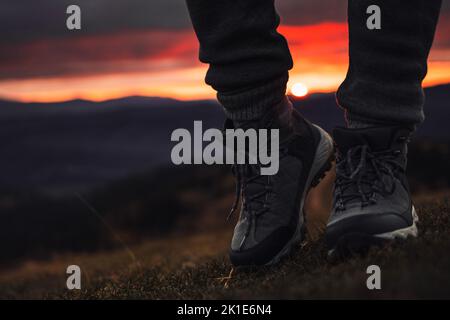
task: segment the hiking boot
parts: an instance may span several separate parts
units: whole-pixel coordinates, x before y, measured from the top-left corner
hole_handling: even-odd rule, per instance
[[[288,254],[294,245],[302,241],[305,233],[305,220],[303,208],[308,190],[312,187],[317,185],[321,179],[330,168],[334,155],[334,150],[331,137],[323,130],[304,119],[292,106],[291,102],[287,98],[269,113],[257,121],[233,124],[236,127],[260,129],[279,129],[280,136],[279,151],[279,171],[273,175],[261,175],[260,169],[261,165],[245,164],[233,165],[233,172],[236,177],[236,198],[231,213],[237,208],[240,198],[242,198],[239,219],[235,227],[231,245],[230,260],[234,266],[270,265],[277,263],[280,259]]]
[[[416,224],[418,218],[413,206],[405,172],[407,161],[407,143],[412,130],[401,127],[370,127],[359,129],[336,128],[333,133],[334,138],[337,148],[337,159],[333,209],[326,229],[326,241],[332,255],[346,256],[352,253],[364,252],[367,248],[373,245],[381,245],[388,240],[418,236]]]

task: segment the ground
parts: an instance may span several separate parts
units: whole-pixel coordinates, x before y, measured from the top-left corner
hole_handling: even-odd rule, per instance
[[[238,270],[226,286],[220,278],[228,275],[231,267],[227,259],[227,249],[231,234],[231,226],[225,230],[194,235],[175,236],[162,240],[152,240],[138,246],[110,252],[57,256],[50,261],[25,263],[15,268],[0,272],[0,298],[95,299],[178,299],[256,298],[297,299],[328,298],[450,298],[450,192],[442,192],[426,196],[420,195],[414,197],[420,220],[420,237],[403,242],[398,242],[381,249],[373,249],[365,256],[360,256],[341,261],[328,261],[322,235],[306,242],[278,266],[247,270]],[[72,264],[80,265],[82,272],[82,290],[66,290],[66,267]],[[381,290],[367,290],[367,267],[374,264],[381,267]]]

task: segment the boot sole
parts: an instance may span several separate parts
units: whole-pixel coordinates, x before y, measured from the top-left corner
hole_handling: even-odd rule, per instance
[[[420,220],[413,205],[412,210],[413,222],[411,226],[384,233],[371,235],[363,233],[351,233],[341,236],[338,240],[335,247],[328,251],[328,256],[333,259],[338,258],[345,258],[355,254],[364,254],[372,247],[380,247],[385,245],[390,242],[397,240],[405,240],[410,237],[415,238],[418,234],[418,229],[416,223]]]

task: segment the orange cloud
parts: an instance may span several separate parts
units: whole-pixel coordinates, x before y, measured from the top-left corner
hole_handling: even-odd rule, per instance
[[[35,41],[18,46],[11,44],[2,49],[0,53],[0,97],[25,101],[54,101],[78,98],[101,100],[131,95],[168,96],[181,99],[195,99],[214,98],[215,93],[202,82],[207,66],[198,63],[198,43],[192,30],[153,30],[151,31],[132,31],[111,35],[100,35]],[[307,86],[311,92],[334,91],[346,75],[348,59],[347,23],[320,23],[320,24],[300,26],[281,26],[279,30],[288,40],[295,63],[294,68],[291,72],[291,83],[301,82]],[[450,81],[450,43],[438,31],[437,42],[430,55],[429,73],[425,82],[426,86]],[[443,32],[449,31],[447,24]]]

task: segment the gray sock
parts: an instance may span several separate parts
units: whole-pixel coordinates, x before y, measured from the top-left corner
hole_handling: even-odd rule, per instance
[[[347,119],[347,127],[350,128],[355,129],[366,128],[375,126],[375,124],[373,123],[366,122],[357,120],[353,120]]]
[[[351,117],[347,113],[345,117],[346,119],[347,127],[353,129],[359,129],[377,126],[402,126],[407,128],[412,131],[410,132],[415,132],[417,128],[417,125],[412,124],[392,123],[380,123],[375,121],[371,121],[367,119],[366,119]]]
[[[284,98],[286,93],[286,86],[288,79],[288,75],[286,74],[281,77],[273,80],[261,86],[241,92],[232,92],[226,93],[218,91],[217,98],[224,108],[225,113],[228,118],[232,120],[243,121],[256,120],[268,112]]]
[[[282,100],[268,109],[263,114],[259,114],[259,116],[254,118],[250,120],[246,119],[245,120],[239,119],[234,119],[233,122],[236,127],[244,128],[252,128],[259,127],[261,119],[269,117],[273,117],[277,118],[277,123],[285,128],[291,127],[293,106],[288,97],[284,96]]]

